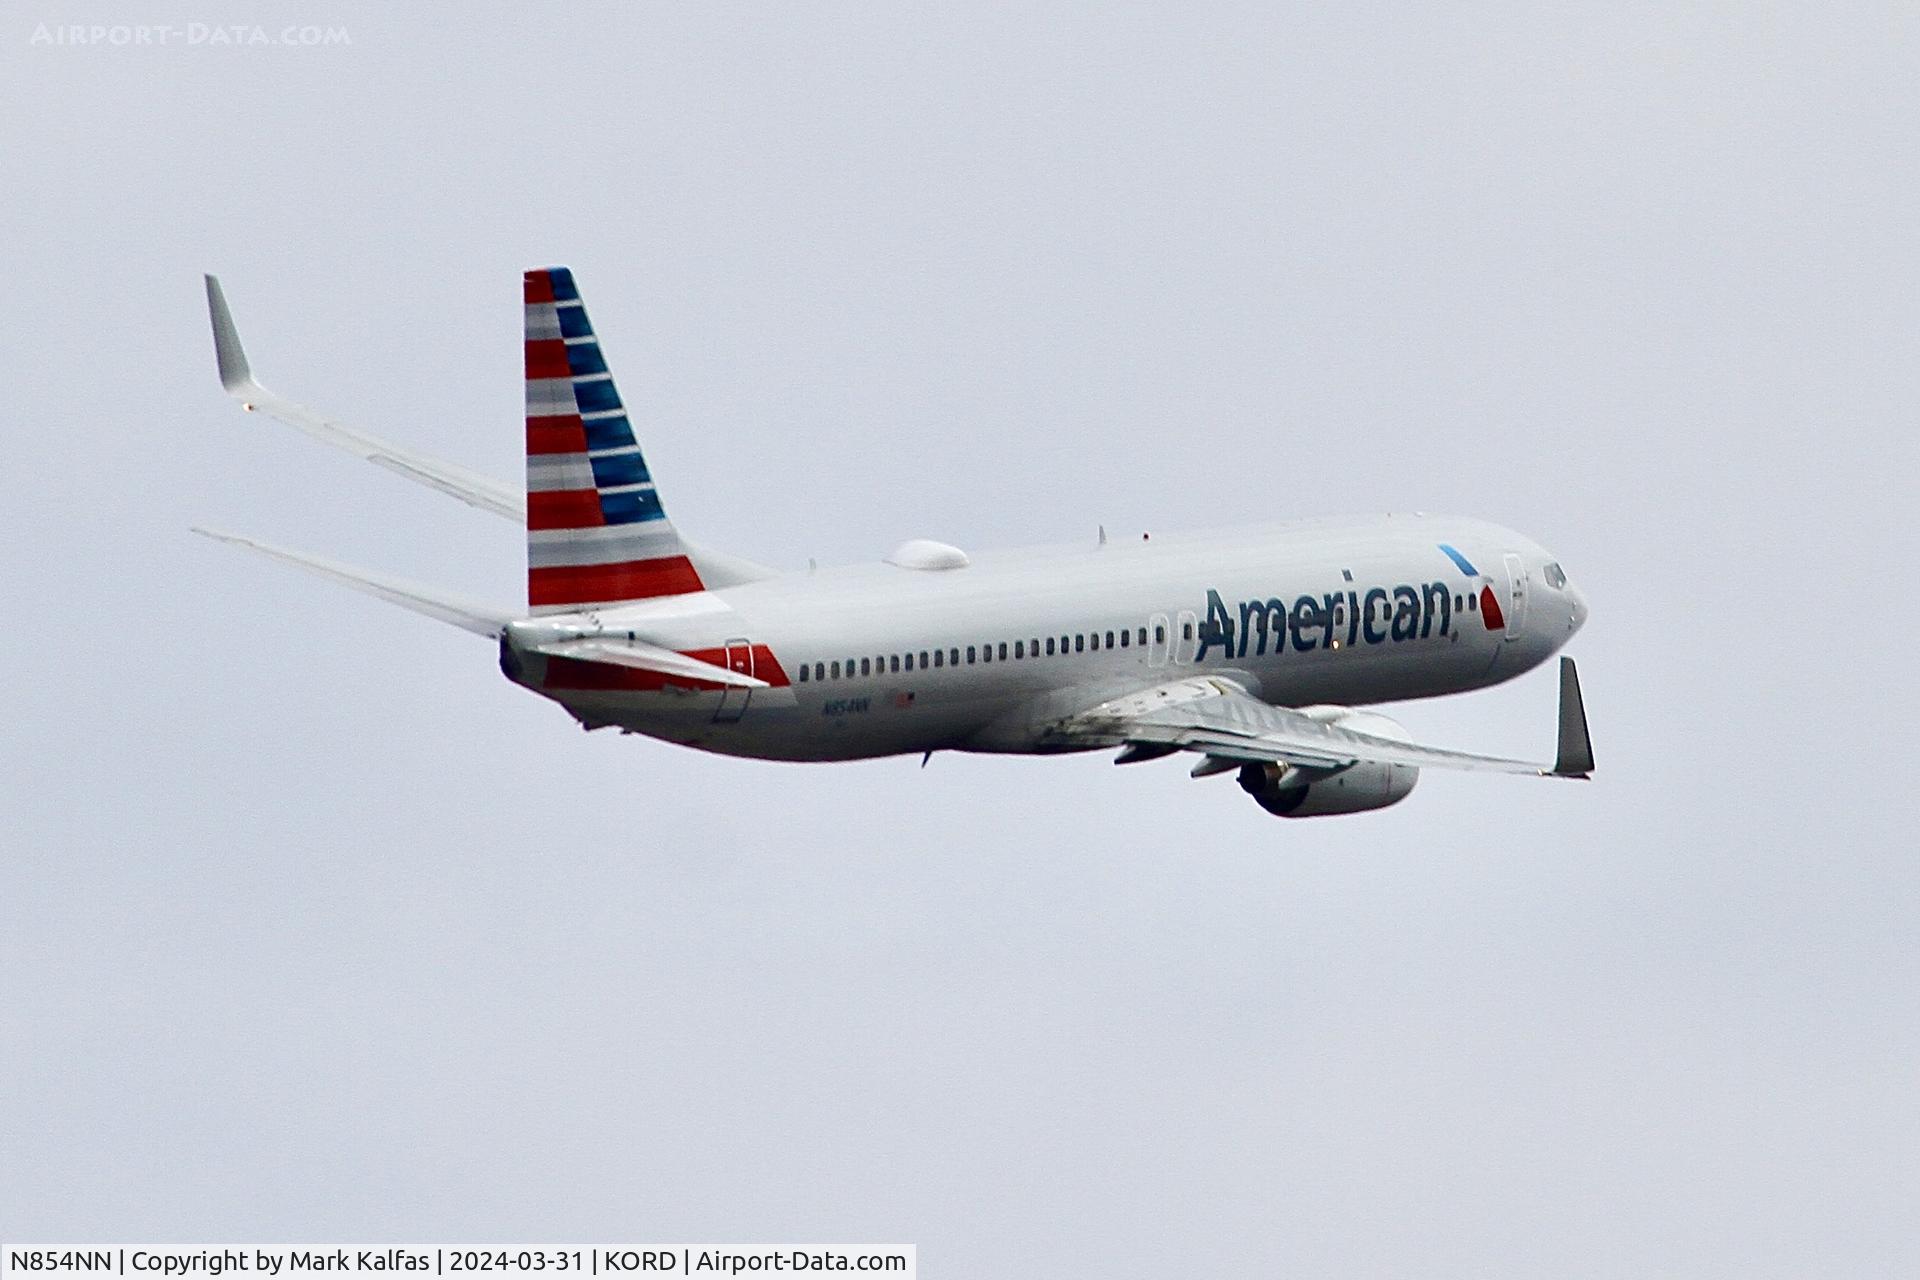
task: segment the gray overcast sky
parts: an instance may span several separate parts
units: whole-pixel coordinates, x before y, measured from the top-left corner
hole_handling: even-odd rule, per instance
[[[4,744],[0,772],[0,1230],[6,1238],[914,1240],[930,1276],[1885,1275],[1920,1272],[1920,947],[1911,655],[1920,331],[1920,10],[1889,5],[1274,6],[478,5],[439,19],[353,3],[13,9],[0,32],[0,241],[6,248]],[[1306,514],[1428,508],[1497,518],[1556,549],[1595,610],[1578,642],[1601,770],[1588,787],[1435,775],[1402,807],[1349,819],[1287,824],[1177,766],[945,757],[814,768],[732,761],[595,734],[500,679],[484,643],[188,535],[203,520],[513,604],[524,587],[517,531],[235,410],[215,385],[198,273],[220,272],[264,381],[355,423],[510,479],[520,472],[518,272],[554,262],[576,269],[677,520],[701,540],[783,566],[873,558],[910,535],[981,547]],[[1507,753],[1545,749],[1554,689],[1545,671],[1494,692],[1396,711],[1424,739]],[[43,47],[40,21],[344,26],[345,48]]]

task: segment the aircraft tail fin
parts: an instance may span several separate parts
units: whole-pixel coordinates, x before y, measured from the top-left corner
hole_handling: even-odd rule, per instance
[[[705,590],[705,585],[663,506],[569,269],[558,267],[527,271],[524,276],[527,458],[528,596],[532,613],[550,613]]]

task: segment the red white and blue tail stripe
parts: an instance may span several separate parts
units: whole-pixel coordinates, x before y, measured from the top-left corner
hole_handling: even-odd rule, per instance
[[[662,504],[568,268],[527,271],[524,276],[527,461],[528,593],[532,613],[549,613],[704,590],[703,584]]]

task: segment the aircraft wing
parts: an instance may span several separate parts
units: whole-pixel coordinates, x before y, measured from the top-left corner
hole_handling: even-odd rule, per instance
[[[1577,778],[1589,777],[1594,763],[1574,661],[1561,658],[1557,756],[1550,764],[1436,748],[1339,727],[1299,710],[1265,704],[1228,678],[1200,676],[1167,682],[1099,704],[1056,725],[1055,735],[1094,746],[1124,746],[1121,762],[1180,751],[1200,752],[1208,757],[1195,772],[1214,772],[1213,763],[1274,762],[1312,770],[1340,770],[1361,762]]]
[[[523,492],[456,465],[405,450],[333,420],[274,393],[255,381],[217,278],[208,274],[205,279],[220,379],[224,389],[250,411],[257,410],[378,465],[492,513],[524,523],[527,504]]]

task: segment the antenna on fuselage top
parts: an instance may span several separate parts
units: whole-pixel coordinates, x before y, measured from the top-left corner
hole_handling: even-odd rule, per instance
[[[1104,524],[1098,525],[1098,545],[1103,546],[1107,545],[1108,539],[1106,530]]]

